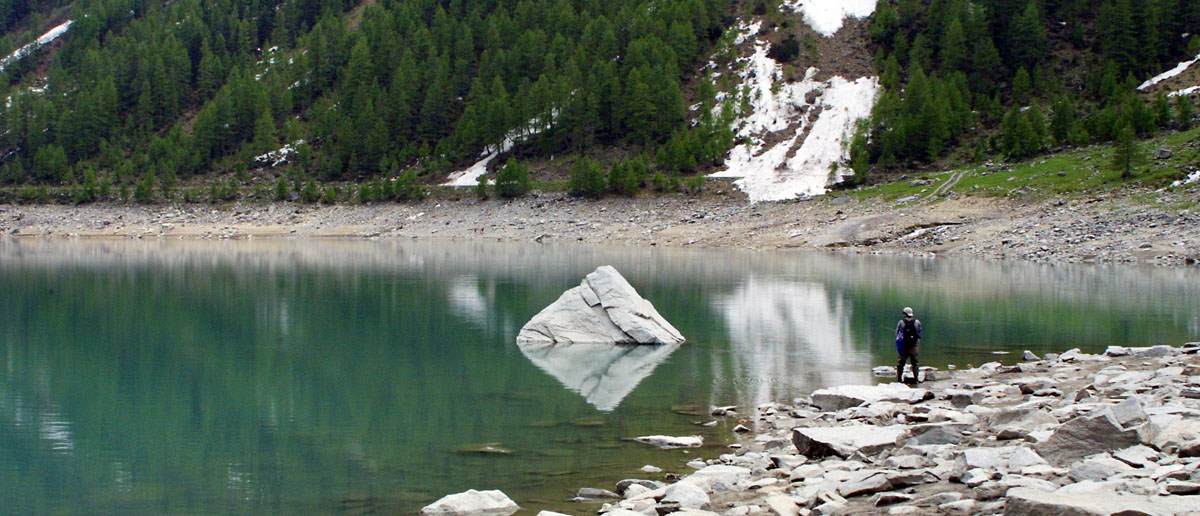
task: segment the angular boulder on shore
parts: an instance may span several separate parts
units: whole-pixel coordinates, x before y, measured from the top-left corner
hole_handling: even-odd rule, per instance
[[[1078,417],[1067,422],[1055,429],[1048,439],[1036,445],[1039,454],[1052,463],[1063,465],[1068,464],[1089,455],[1107,451],[1115,451],[1139,444],[1136,430],[1124,430],[1110,410],[1104,410],[1098,415]]]
[[[836,411],[869,403],[883,401],[914,404],[934,396],[926,389],[912,388],[900,383],[869,385],[847,385],[813,391],[811,396],[812,404],[824,411]]]
[[[615,268],[605,265],[587,275],[580,285],[566,291],[553,303],[545,308],[522,327],[517,337],[517,342],[564,343],[661,344],[680,344],[686,339],[659,314],[650,302],[642,298],[628,282]]]
[[[479,491],[472,489],[465,492],[448,495],[421,509],[421,515],[471,515],[480,514],[496,516],[506,516],[519,510],[519,506],[500,490]]]
[[[898,440],[908,435],[909,429],[906,425],[878,426],[860,424],[836,427],[818,427],[796,428],[792,430],[792,440],[800,454],[812,458],[834,455],[845,459],[857,452],[869,454],[887,447],[895,446]]]

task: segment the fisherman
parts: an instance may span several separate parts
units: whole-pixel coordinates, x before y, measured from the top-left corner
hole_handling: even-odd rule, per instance
[[[903,312],[903,317],[898,323],[896,333],[896,346],[899,357],[897,368],[897,382],[904,382],[904,376],[903,371],[906,361],[911,361],[912,373],[911,382],[915,383],[919,382],[918,350],[922,333],[922,326],[920,321],[914,317],[914,310],[910,307],[904,307]]]

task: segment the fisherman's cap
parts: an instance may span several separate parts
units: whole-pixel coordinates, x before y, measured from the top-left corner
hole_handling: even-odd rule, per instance
[[[905,307],[903,310],[904,315],[911,317],[914,315],[914,310],[910,307]]]

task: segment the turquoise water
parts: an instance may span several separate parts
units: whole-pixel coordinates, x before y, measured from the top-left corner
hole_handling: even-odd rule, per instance
[[[533,514],[539,508],[589,514],[595,507],[567,502],[579,486],[610,487],[618,478],[661,478],[638,470],[645,463],[684,473],[686,460],[725,452],[736,419],[701,428],[710,405],[738,405],[752,422],[752,406],[772,400],[786,401],[826,385],[871,382],[870,366],[894,363],[891,336],[901,307],[911,304],[926,327],[922,364],[940,366],[1016,360],[1021,351],[1101,350],[1108,345],[1177,345],[1200,338],[1200,277],[1195,269],[1115,268],[809,254],[695,251],[469,243],[307,241],[241,242],[1,240],[0,253],[0,514],[409,514],[443,495],[470,489],[502,489]],[[528,356],[512,342],[521,325],[595,267],[611,263],[690,340],[676,349],[601,350]],[[705,448],[660,451],[628,439],[651,434],[704,435]],[[512,453],[469,453],[487,443]]]

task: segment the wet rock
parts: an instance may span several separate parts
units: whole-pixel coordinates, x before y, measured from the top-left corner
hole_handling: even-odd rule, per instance
[[[894,446],[897,440],[907,435],[908,429],[902,425],[880,427],[871,425],[851,425],[840,427],[818,427],[796,428],[792,430],[792,440],[800,454],[810,457],[824,457],[832,455],[845,458],[857,453],[868,455],[885,448]]]
[[[659,314],[650,302],[640,297],[631,285],[612,266],[602,266],[586,276],[579,286],[566,291],[553,303],[534,316],[518,333],[517,341],[531,343],[601,343],[624,344],[679,344],[685,341],[683,336]]]
[[[422,515],[474,515],[478,514],[499,515],[508,515],[517,511],[520,507],[502,492],[498,490],[478,491],[473,489],[462,493],[448,495],[421,509]]]
[[[661,482],[651,480],[639,479],[624,479],[616,483],[615,488],[617,493],[623,496],[625,495],[627,490],[632,486],[637,485],[651,490],[664,488],[665,484]]]
[[[654,435],[652,436],[645,436],[634,438],[635,441],[656,446],[665,449],[697,447],[704,445],[702,436],[690,436],[680,437],[660,435]]]
[[[576,496],[577,499],[593,500],[598,499],[618,499],[622,496],[609,490],[594,488],[585,488],[587,487],[578,489]]]
[[[1024,350],[1023,355],[1023,360],[1028,361],[1038,361],[1042,359],[1029,350]]]
[[[1100,415],[1079,417],[1066,422],[1056,429],[1047,440],[1037,444],[1036,449],[1041,456],[1052,463],[1067,464],[1099,452],[1122,449],[1138,444],[1137,433],[1131,430],[1124,430],[1116,421],[1110,410],[1105,410]]]

